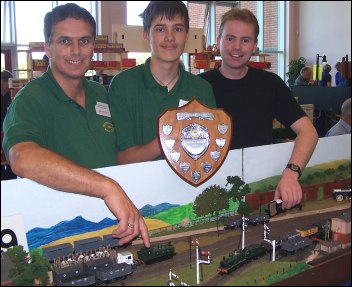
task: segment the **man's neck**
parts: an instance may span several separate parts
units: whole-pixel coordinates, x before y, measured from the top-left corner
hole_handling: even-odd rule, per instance
[[[225,66],[221,66],[219,69],[220,73],[226,78],[231,79],[241,79],[245,77],[247,75],[248,71],[248,66],[246,66],[239,68],[230,68]]]

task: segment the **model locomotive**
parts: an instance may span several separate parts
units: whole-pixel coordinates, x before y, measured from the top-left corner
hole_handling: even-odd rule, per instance
[[[220,261],[220,265],[217,271],[220,274],[227,274],[237,269],[243,265],[253,260],[263,256],[267,253],[267,249],[262,245],[257,244],[253,244],[245,248],[244,249],[229,253],[228,257],[224,256],[222,261]]]

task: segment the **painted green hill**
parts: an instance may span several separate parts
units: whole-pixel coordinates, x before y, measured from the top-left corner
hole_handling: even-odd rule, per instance
[[[303,186],[316,184],[334,181],[335,179],[351,178],[351,160],[338,160],[306,168],[303,173],[300,182]],[[161,220],[171,225],[178,224],[184,219],[195,220],[196,216],[193,212],[193,203],[188,203],[188,204],[175,207],[151,216],[147,217],[148,218]],[[259,181],[248,184],[251,190],[251,193],[257,192],[270,191],[275,189],[282,175],[277,175]],[[230,208],[226,211],[232,211],[237,210],[239,204],[230,200]]]
[[[337,179],[351,178],[351,160],[337,160],[331,162],[315,165],[317,166],[308,167],[304,170],[301,179],[300,177],[300,182],[302,186],[331,182]],[[248,184],[251,189],[251,193],[258,192],[274,190],[278,183],[282,175],[277,175],[265,179]]]
[[[193,203],[188,203],[190,204],[183,205],[173,208],[167,210],[159,213],[148,218],[154,219],[158,219],[161,220],[170,224],[170,225],[179,224],[183,219],[188,218],[195,221],[196,217],[193,212]],[[230,200],[228,212],[229,211],[237,210],[238,205],[239,204],[232,201],[234,200]]]

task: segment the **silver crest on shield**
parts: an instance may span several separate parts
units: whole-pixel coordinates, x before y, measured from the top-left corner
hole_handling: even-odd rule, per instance
[[[192,178],[195,182],[199,181],[199,180],[201,177],[201,173],[197,171],[193,171],[191,174]]]
[[[204,171],[207,173],[211,170],[212,166],[212,164],[208,162],[204,162],[202,163],[201,164],[201,165]]]
[[[186,153],[194,160],[197,160],[205,153],[209,146],[209,136],[208,129],[201,125],[196,123],[192,123],[181,130],[181,144]]]
[[[172,130],[172,126],[167,124],[165,125],[163,125],[163,133],[168,136],[169,135],[171,134]]]
[[[224,124],[219,124],[218,126],[218,130],[221,134],[225,134],[226,133],[228,129],[228,125]]]
[[[180,163],[180,168],[184,173],[188,173],[186,172],[188,171],[190,167],[190,163],[182,162],[184,163]]]
[[[167,139],[164,141],[166,146],[171,150],[175,144],[175,140],[171,139]]]
[[[216,138],[216,140],[215,141],[218,147],[223,148],[226,142],[227,141],[223,138]]]
[[[217,151],[214,151],[210,152],[211,158],[215,161],[217,161],[220,157],[220,152],[216,150]]]
[[[180,153],[178,152],[171,152],[170,155],[171,159],[175,162],[177,162],[178,161],[180,157]]]

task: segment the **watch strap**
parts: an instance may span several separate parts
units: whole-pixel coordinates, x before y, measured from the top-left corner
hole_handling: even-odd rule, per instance
[[[292,163],[288,163],[286,167],[287,168],[293,171],[298,173],[299,174],[298,178],[300,178],[302,173],[301,168],[296,164]]]

